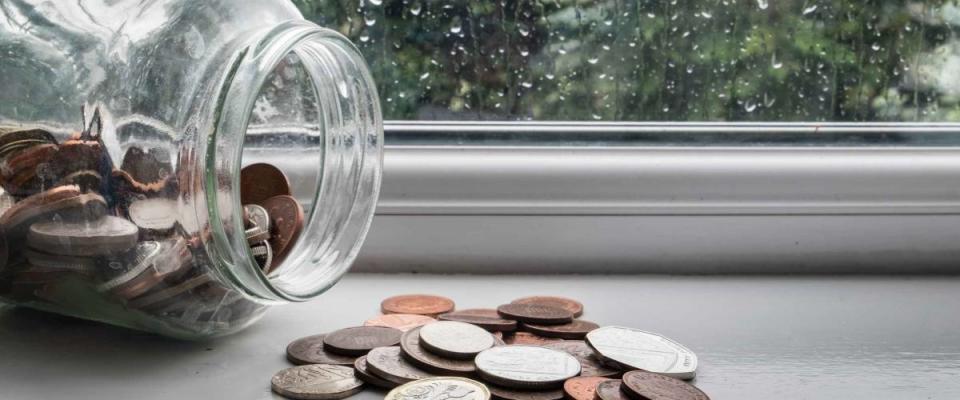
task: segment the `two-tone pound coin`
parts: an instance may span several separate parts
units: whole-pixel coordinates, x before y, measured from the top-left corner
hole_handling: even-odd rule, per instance
[[[518,389],[531,389],[529,390],[556,388],[562,386],[564,381],[580,374],[581,367],[576,358],[565,352],[534,346],[524,346],[512,345],[494,347],[479,353],[474,360],[479,374],[483,379],[497,385]]]
[[[617,367],[624,370],[640,369],[680,379],[691,379],[695,377],[698,364],[697,356],[693,352],[677,342],[658,334],[625,327],[609,326],[591,331],[586,337],[586,341],[596,352],[598,356],[603,362]]]

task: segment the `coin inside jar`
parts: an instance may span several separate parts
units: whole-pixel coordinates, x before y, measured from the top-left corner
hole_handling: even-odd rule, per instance
[[[128,207],[127,212],[130,219],[133,223],[142,229],[160,231],[164,231],[172,229],[177,222],[178,208],[177,204],[174,200],[162,198],[147,198],[133,201]]]
[[[271,247],[273,251],[273,259],[267,272],[271,272],[281,264],[289,251],[300,235],[304,222],[304,215],[303,210],[298,201],[290,195],[270,197],[260,203],[267,211],[271,221],[269,225],[273,227],[269,241]]]
[[[494,337],[487,331],[477,326],[466,323],[453,321],[440,321],[425,325],[420,330],[420,344],[429,351],[442,356],[458,359],[470,359],[480,352],[494,346],[495,342]]]
[[[455,377],[437,377],[423,379],[405,384],[394,389],[387,394],[384,400],[413,400],[436,399],[481,400],[489,400],[491,396],[490,390],[483,384],[471,379]]]
[[[517,345],[492,347],[478,354],[474,360],[481,377],[495,384],[516,389],[543,389],[560,387],[565,380],[578,375],[581,369],[580,365],[576,358],[564,352],[535,346]]]
[[[272,390],[282,395],[293,399],[320,400],[330,400],[346,398],[362,390],[363,382],[356,378],[352,368],[342,366],[314,364],[294,367],[283,370],[274,375],[271,381]]]
[[[35,223],[30,227],[28,242],[31,247],[56,254],[79,256],[96,256],[120,253],[136,246],[139,230],[135,225],[122,218],[108,216],[95,221],[48,221]]]
[[[270,164],[262,163],[247,165],[241,169],[240,176],[240,180],[241,200],[242,204],[260,204],[269,198],[276,196],[289,196],[292,194],[288,180],[285,174],[276,167]]]
[[[400,339],[402,332],[397,329],[385,327],[373,326],[362,326],[342,329],[329,333],[323,340],[326,349],[337,354],[359,356],[363,355],[373,349],[378,347],[393,346],[399,344]]]
[[[636,370],[625,373],[622,379],[622,387],[623,391],[627,396],[636,400],[709,400],[709,397],[699,389],[681,380],[659,374],[646,371]]]

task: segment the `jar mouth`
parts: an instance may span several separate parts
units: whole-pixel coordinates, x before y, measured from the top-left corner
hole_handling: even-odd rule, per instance
[[[305,21],[289,21],[255,36],[242,45],[227,70],[214,113],[214,128],[206,147],[204,179],[210,226],[208,251],[221,276],[247,297],[263,302],[304,301],[319,295],[338,281],[355,259],[372,221],[381,181],[383,126],[376,86],[357,48],[340,34]],[[311,157],[289,156],[299,169],[315,172],[315,186],[297,196],[305,205],[303,226],[298,238],[292,243],[281,264],[266,274],[255,259],[246,238],[241,197],[240,172],[244,162],[245,137],[250,134],[254,110],[263,87],[280,64],[295,57],[299,67],[308,77],[307,83],[317,100],[308,104],[306,111],[315,117],[315,146],[309,150],[288,148],[292,151],[308,151]]]

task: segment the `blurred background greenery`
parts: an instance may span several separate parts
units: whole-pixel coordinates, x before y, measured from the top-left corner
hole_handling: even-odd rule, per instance
[[[960,26],[960,7],[955,0],[923,1],[885,0],[490,0],[359,0],[294,0],[308,19],[344,33],[361,48],[376,78],[386,119],[673,121],[960,121],[960,44],[955,33]]]

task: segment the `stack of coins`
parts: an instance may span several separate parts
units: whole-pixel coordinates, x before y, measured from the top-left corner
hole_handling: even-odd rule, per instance
[[[386,400],[420,400],[439,396],[475,400],[499,399],[504,400],[645,400],[650,399],[709,400],[703,392],[685,381],[695,378],[698,363],[696,355],[684,346],[662,335],[625,327],[600,325],[579,318],[584,312],[583,304],[573,299],[553,296],[525,297],[492,309],[456,310],[454,301],[440,296],[416,294],[391,297],[381,303],[381,315],[365,321],[363,325],[297,339],[287,346],[287,359],[298,366],[282,370],[273,377],[271,385],[275,392],[293,399],[341,399],[357,393],[366,385],[389,390]]]
[[[173,331],[168,334],[187,336],[242,327],[264,308],[220,284],[201,242],[210,230],[188,217],[195,213],[180,187],[192,169],[180,156],[161,148],[126,147],[120,166],[116,167],[101,134],[103,125],[98,108],[89,119],[84,112],[82,131],[60,140],[46,129],[0,128],[0,296],[10,301],[95,319],[129,321],[157,330],[156,320]],[[292,196],[286,175],[270,164],[253,164],[243,169],[241,179],[247,239],[253,256],[266,273],[275,271],[299,236],[303,221],[303,210]],[[103,306],[114,302],[122,307]]]

